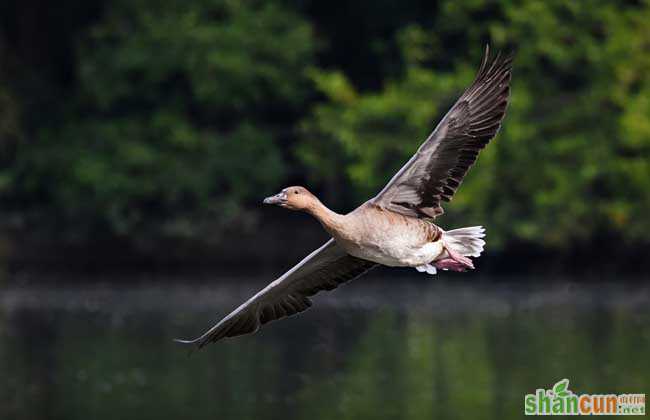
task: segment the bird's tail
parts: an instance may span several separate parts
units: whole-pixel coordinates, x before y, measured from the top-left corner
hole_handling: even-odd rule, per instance
[[[452,250],[466,257],[479,257],[482,252],[486,243],[483,239],[485,236],[485,229],[481,226],[475,226],[471,227],[468,227],[456,229],[444,232],[444,237],[446,245],[452,248]]]

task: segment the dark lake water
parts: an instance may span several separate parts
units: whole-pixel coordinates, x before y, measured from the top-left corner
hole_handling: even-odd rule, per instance
[[[263,285],[263,279],[192,281],[185,279],[138,278],[118,283],[90,281],[74,285],[41,286],[42,282],[10,282],[0,289],[0,419],[212,419],[522,419],[524,395],[568,377],[574,393],[648,393],[650,389],[650,287],[647,282],[534,280],[513,278],[507,281],[457,280],[459,276],[408,279],[367,277],[330,293],[317,296],[313,308],[300,316],[269,324],[256,334],[220,342],[188,357],[187,349],[172,342],[172,338],[195,336]]]

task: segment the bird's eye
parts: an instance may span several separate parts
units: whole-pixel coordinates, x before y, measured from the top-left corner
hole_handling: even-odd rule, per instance
[[[298,190],[294,190],[294,194],[299,194],[299,191]]]

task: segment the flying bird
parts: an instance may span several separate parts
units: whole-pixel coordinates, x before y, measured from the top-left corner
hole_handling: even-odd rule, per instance
[[[310,297],[323,290],[331,290],[362,275],[378,265],[394,267],[415,267],[418,271],[433,274],[439,269],[463,272],[474,267],[471,257],[479,257],[485,244],[483,227],[477,226],[445,231],[434,223],[434,219],[443,214],[442,201],[450,201],[479,153],[499,131],[509,101],[512,57],[499,54],[492,60],[488,46],[476,77],[409,161],[397,172],[380,193],[348,214],[339,214],[331,210],[305,188],[300,186],[287,187],[277,194],[264,199],[264,203],[311,214],[331,236],[330,240],[307,256],[295,266],[256,294],[195,340],[175,340],[200,347],[222,339],[255,332],[266,323],[302,312],[312,305]]]

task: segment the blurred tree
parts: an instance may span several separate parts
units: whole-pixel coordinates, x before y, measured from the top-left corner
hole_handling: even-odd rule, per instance
[[[478,223],[488,226],[491,248],[525,242],[561,250],[580,242],[597,244],[622,237],[630,244],[648,243],[650,155],[650,32],[646,29],[650,11],[649,1],[605,2],[446,0],[435,2],[325,2],[285,0],[237,2],[232,0],[164,1],[99,0],[82,4],[69,0],[50,4],[29,0],[0,3],[0,192],[4,221],[22,219],[25,230],[85,244],[101,236],[148,241],[154,253],[160,237],[220,240],[224,226],[256,220],[249,204],[285,182],[306,182],[336,209],[345,211],[375,194],[414,151],[473,77],[487,41],[496,49],[516,50],[512,102],[502,131],[481,156],[440,223],[447,227]]]
[[[217,236],[220,228],[234,221],[243,222],[241,202],[276,188],[284,172],[279,144],[287,138],[287,128],[309,91],[304,69],[312,60],[313,43],[308,23],[276,2],[240,2],[224,0],[204,0],[195,2],[150,0],[141,2],[113,1],[99,22],[90,27],[89,34],[80,40],[75,71],[79,80],[75,89],[66,93],[59,101],[63,116],[37,133],[37,140],[23,145],[15,168],[20,176],[18,189],[47,203],[46,220],[84,240],[99,232],[136,237],[165,235],[194,237]]]
[[[648,84],[650,34],[645,23],[650,17],[649,2],[615,3],[595,0],[589,4],[556,1],[540,2],[442,1],[437,6],[433,32],[414,24],[399,31],[404,69],[400,75],[388,79],[379,91],[359,92],[342,72],[315,70],[311,76],[328,101],[317,106],[303,125],[305,136],[298,155],[324,179],[331,177],[340,160],[333,156],[344,155],[345,173],[354,186],[359,201],[371,197],[412,154],[474,76],[485,43],[490,39],[496,49],[516,50],[512,102],[500,135],[481,155],[479,165],[472,170],[441,223],[450,226],[479,223],[488,225],[491,245],[524,241],[559,248],[578,242],[614,235],[636,241],[648,241],[643,235],[650,227],[650,197],[648,193],[650,138]]]

